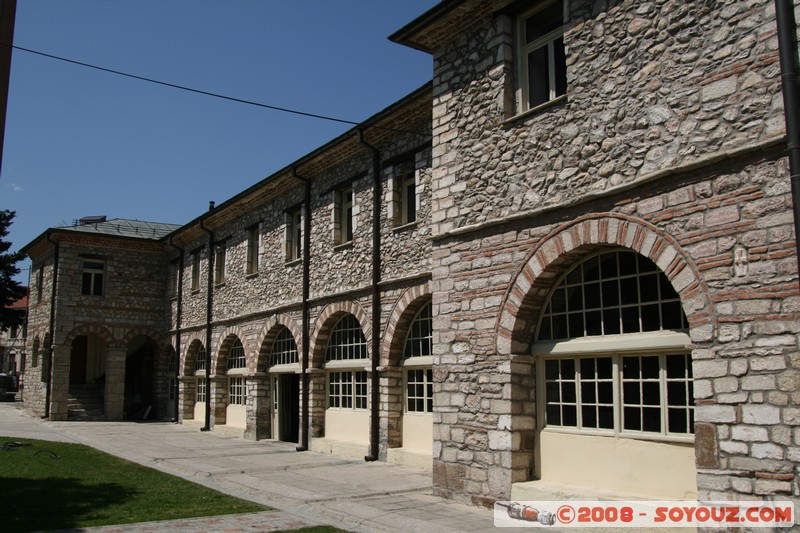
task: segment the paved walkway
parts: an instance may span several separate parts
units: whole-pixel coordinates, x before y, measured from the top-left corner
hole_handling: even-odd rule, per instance
[[[177,531],[184,532],[250,532],[300,528],[311,525],[327,524],[355,532],[480,532],[494,530],[492,512],[436,498],[431,493],[431,475],[429,471],[378,462],[371,463],[312,452],[296,453],[294,444],[272,441],[253,441],[207,433],[171,423],[95,422],[52,422],[29,416],[18,404],[2,403],[0,407],[0,436],[81,443],[125,459],[202,484],[225,493],[272,507],[277,510],[259,513],[95,528],[72,531],[113,532]]]

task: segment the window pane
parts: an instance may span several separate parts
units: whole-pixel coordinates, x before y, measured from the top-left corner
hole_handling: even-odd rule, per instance
[[[642,403],[645,405],[660,405],[661,400],[660,395],[660,384],[657,382],[646,382],[642,384]]]
[[[546,424],[560,426],[561,424],[560,407],[557,405],[552,405],[548,404],[546,407]]]
[[[536,13],[526,20],[525,28],[526,44],[530,43],[558,28],[563,24],[563,3],[559,1]]]
[[[602,313],[599,311],[592,311],[587,313],[585,318],[586,336],[602,335]]]
[[[584,286],[585,309],[595,309],[601,307],[600,290],[600,283],[590,283]]]
[[[545,45],[533,51],[528,54],[528,73],[529,95],[529,107],[533,108],[550,100],[549,70],[548,46]]]
[[[562,409],[562,413],[563,419],[562,424],[563,426],[576,427],[577,425],[577,410],[576,406],[572,405],[565,405]]]
[[[606,429],[613,429],[614,425],[613,408],[609,406],[600,406],[598,409],[598,427]]]
[[[582,313],[572,313],[568,315],[569,327],[569,337],[581,337],[585,336],[584,323],[584,318]]]
[[[560,37],[553,42],[554,65],[555,91],[555,96],[561,96],[566,94],[567,84],[567,80],[566,57],[563,37]]]
[[[582,426],[584,427],[597,428],[597,416],[596,407],[592,405],[593,406],[583,406],[581,410],[582,420]]]
[[[646,357],[641,357],[641,377],[644,379],[657,379],[659,376],[659,356],[648,356]]]
[[[641,430],[641,426],[640,411],[638,407],[626,407],[623,409],[624,425],[624,429],[628,430],[639,431]]]
[[[613,363],[611,357],[602,357],[597,359],[597,374],[598,378],[603,379],[609,379],[612,377]]]
[[[656,407],[657,408],[643,408],[643,431],[657,432],[661,432],[661,413],[660,409]]]

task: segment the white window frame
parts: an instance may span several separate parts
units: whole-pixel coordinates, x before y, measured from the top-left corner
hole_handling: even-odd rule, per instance
[[[205,403],[207,400],[207,396],[205,375],[204,370],[202,375],[198,374],[197,377],[195,403]]]
[[[564,95],[557,94],[556,87],[557,83],[556,76],[554,43],[564,36],[566,23],[562,22],[562,26],[542,36],[530,43],[525,44],[526,22],[555,3],[563,3],[563,21],[568,20],[568,0],[552,0],[543,3],[524,13],[517,20],[517,51],[519,79],[517,91],[517,107],[518,113],[524,113],[549,103]],[[528,66],[528,55],[546,46],[548,53],[548,76],[549,96],[546,101],[531,105]]]
[[[288,365],[299,363],[299,355],[296,342],[293,335],[289,329],[284,326],[276,337],[273,343],[271,358],[271,366]]]
[[[688,361],[688,370],[691,371],[691,356],[689,350],[677,351],[654,351],[640,350],[628,352],[604,352],[599,350],[592,353],[577,353],[569,356],[563,355],[555,356],[538,356],[536,363],[538,399],[537,408],[540,429],[553,432],[611,436],[652,440],[679,442],[694,442],[694,432],[684,433],[668,431],[667,381],[681,381],[666,377],[666,358],[671,357],[686,357]],[[580,360],[587,358],[604,358],[609,356],[612,361],[612,371],[611,375],[613,424],[612,428],[583,427],[581,410],[582,402],[580,379],[576,378],[575,392],[576,400],[567,404],[576,406],[576,425],[556,425],[548,422],[546,413],[547,405],[547,383],[545,366],[547,361],[556,361],[571,360],[575,362],[576,376],[580,376]],[[658,407],[661,419],[660,432],[624,429],[623,379],[622,361],[625,357],[654,356],[659,357],[660,402]],[[687,384],[687,406],[676,405],[671,408],[686,408],[687,414],[693,410],[690,379],[684,380]],[[596,380],[588,379],[591,383]],[[588,405],[596,405],[596,402]]]
[[[242,406],[245,405],[247,396],[247,386],[245,377],[240,375],[233,375],[228,378],[228,405],[238,405]]]
[[[405,225],[417,222],[418,200],[417,185],[417,172],[413,171],[399,177],[398,181],[400,202],[400,224]],[[408,191],[413,186],[413,194]]]
[[[243,343],[238,338],[234,340],[229,351],[227,361],[227,369],[228,371],[246,368],[247,363]]]
[[[93,296],[100,297],[104,296],[106,291],[105,276],[106,265],[105,261],[98,259],[84,259],[81,282],[81,294],[84,296]]]
[[[428,414],[433,412],[433,390],[432,367],[428,366],[418,367],[412,366],[404,368],[404,412],[416,414]]]
[[[350,370],[333,370],[327,372],[327,409],[335,409],[359,411],[369,410],[369,385],[368,372],[364,370],[348,369]]]

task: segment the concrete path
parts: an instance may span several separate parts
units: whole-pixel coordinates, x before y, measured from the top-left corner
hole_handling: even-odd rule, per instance
[[[81,443],[125,459],[202,484],[225,493],[272,507],[275,511],[250,514],[95,528],[89,530],[95,532],[138,532],[169,531],[192,532],[250,532],[300,528],[311,525],[327,524],[355,532],[480,532],[494,530],[492,511],[438,499],[431,494],[431,475],[429,471],[378,462],[373,463],[310,452],[296,452],[294,444],[271,441],[252,441],[209,433],[171,423],[97,422],[51,422],[32,417],[17,404],[3,403],[0,407],[0,436]]]

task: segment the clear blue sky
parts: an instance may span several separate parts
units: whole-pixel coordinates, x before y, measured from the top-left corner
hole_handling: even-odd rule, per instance
[[[0,189],[0,208],[18,212],[9,237],[17,250],[50,227],[66,225],[83,216],[97,215],[182,224],[203,213],[211,199],[220,203],[342,133],[352,126],[291,115],[190,93],[109,74],[14,50]],[[17,11],[14,45],[50,54],[223,95],[355,121],[362,121],[429,81],[433,72],[431,56],[387,41],[387,36],[436,4],[437,0],[153,0],[126,1],[90,0],[19,0]],[[27,284],[27,271],[17,278]]]

